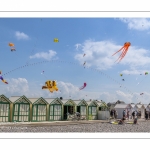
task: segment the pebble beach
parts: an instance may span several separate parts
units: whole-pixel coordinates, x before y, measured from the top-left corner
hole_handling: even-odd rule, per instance
[[[69,133],[74,132],[87,133],[102,132],[115,133],[124,132],[124,133],[131,132],[141,132],[150,132],[150,120],[146,121],[140,121],[139,120],[138,125],[128,124],[120,125],[110,124],[109,122],[91,123],[81,124],[83,123],[75,124],[68,124],[67,126],[67,123],[62,125],[46,125],[42,124],[34,125],[25,124],[13,125],[6,124],[4,125],[0,125],[0,132],[20,132],[24,133],[25,132],[33,132],[31,133],[40,132],[46,132],[53,133],[51,132]]]

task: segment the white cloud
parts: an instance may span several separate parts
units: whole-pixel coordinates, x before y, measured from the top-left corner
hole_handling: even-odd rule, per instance
[[[110,41],[99,41],[97,42],[89,40],[87,41],[85,41],[82,45],[83,48],[75,55],[75,59],[78,60],[81,65],[86,61],[86,66],[89,67],[93,67],[100,70],[104,70],[111,69],[113,66],[118,65],[117,61],[115,64],[115,62],[119,57],[121,55],[122,51],[118,52],[116,55],[112,56],[112,54],[113,54],[120,49],[123,45],[118,45]],[[136,47],[131,45],[129,48],[129,49],[124,58],[119,62],[119,65],[123,65],[128,67],[130,69],[122,72],[137,74],[136,73],[148,71],[148,70],[150,63],[150,51],[145,49]],[[86,56],[82,57],[85,52]]]
[[[139,19],[135,18],[121,18],[120,20],[125,23],[127,24],[129,29],[142,30],[140,31],[145,30],[146,30],[150,29],[150,19],[140,18],[141,19],[137,18]]]
[[[80,47],[81,49],[81,44],[77,43],[78,44],[75,44],[76,49],[77,51]]]
[[[47,60],[51,60],[57,53],[55,51],[51,50],[47,51],[49,52],[44,52],[36,53],[35,55],[28,57],[32,59],[33,58],[43,58]],[[55,57],[55,59],[56,59],[56,58]]]
[[[20,78],[16,79],[12,78],[13,79],[9,79],[8,82],[9,83],[6,88],[5,90],[6,94],[8,92],[11,94],[20,94],[18,95],[23,94],[24,95],[25,93],[26,95],[29,90],[28,81],[24,78]]]
[[[28,40],[29,38],[29,36],[22,32],[17,31],[16,30],[15,35],[18,40],[25,39],[23,40]]]

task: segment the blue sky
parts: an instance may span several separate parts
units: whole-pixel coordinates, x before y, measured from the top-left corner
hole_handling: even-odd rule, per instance
[[[4,94],[8,97],[13,96],[20,96],[24,95],[28,97],[50,97],[52,98],[59,97],[77,99],[98,99],[107,102],[112,102],[119,99],[128,103],[135,102],[149,103],[150,90],[149,85],[150,78],[149,75],[144,75],[145,71],[150,72],[149,66],[150,64],[150,19],[144,18],[0,18],[0,52],[1,60],[0,69],[4,75],[4,79],[8,81],[8,85],[0,81],[0,94]],[[41,90],[46,80],[57,80],[57,84],[60,91],[52,93],[46,90]],[[123,46],[125,42],[130,42],[131,44],[127,53],[120,63],[115,63],[121,52],[113,56],[111,55]],[[10,52],[9,41],[15,44],[16,51]],[[28,62],[29,66],[7,73],[8,72],[14,69],[27,64]],[[87,87],[80,91],[79,89],[85,82],[87,83]],[[29,65],[33,63],[41,62],[43,61],[49,61],[41,64]],[[56,43],[52,39],[58,38],[60,42]],[[86,60],[86,66],[84,69],[83,64]],[[120,73],[124,74],[121,78]],[[141,96],[139,93],[145,93]],[[44,74],[40,73],[44,70]],[[125,82],[121,80],[125,78]],[[84,52],[86,55],[83,57]],[[50,61],[55,60],[55,62]]]

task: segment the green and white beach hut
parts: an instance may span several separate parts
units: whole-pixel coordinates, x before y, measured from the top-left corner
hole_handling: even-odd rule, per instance
[[[12,121],[15,122],[13,121],[18,122],[26,122],[31,121],[31,117],[30,115],[32,104],[30,100],[25,96],[23,95],[24,96],[19,97],[21,96],[13,96],[8,99],[13,102],[12,111]]]
[[[62,101],[58,98],[45,98],[45,99],[49,104],[48,120],[49,121],[58,121],[63,120],[63,112],[62,114],[63,110],[63,105]]]
[[[88,105],[88,119],[91,120],[97,120],[98,116],[98,105],[95,101],[89,100],[91,101],[86,101],[86,102]]]
[[[61,99],[61,100],[63,104],[63,120],[67,120],[68,116],[67,113],[68,115],[68,113],[72,115],[73,114],[76,112],[76,104],[73,100],[69,99]]]
[[[76,111],[79,112],[82,117],[88,117],[88,106],[87,102],[83,99],[84,100],[73,100],[76,104]]]
[[[47,115],[48,117],[47,108],[48,103],[44,98],[40,97],[41,98],[28,98],[32,103],[32,121],[34,122],[47,121]]]
[[[6,96],[2,94],[1,96],[0,94],[0,122],[10,122],[10,104],[12,103]]]

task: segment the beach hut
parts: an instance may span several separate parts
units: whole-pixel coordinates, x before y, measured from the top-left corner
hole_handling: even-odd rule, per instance
[[[110,118],[110,114],[109,109],[106,103],[101,100],[102,101],[95,100],[95,101],[98,105],[98,120],[108,120],[106,119]]]
[[[76,111],[80,113],[81,117],[88,117],[88,105],[85,100],[73,100],[76,104]]]
[[[10,120],[10,104],[12,103],[6,96],[2,94],[1,96],[0,94],[0,122],[9,122]]]
[[[63,119],[66,120],[67,120],[68,116],[67,114],[69,113],[69,114],[73,115],[76,111],[76,104],[73,100],[69,99],[61,99],[61,100],[63,104]]]
[[[32,121],[34,122],[47,121],[47,107],[48,103],[44,98],[40,97],[41,98],[28,98],[32,103]]]
[[[149,105],[147,104],[143,104],[145,109],[145,110],[149,112],[150,110]]]
[[[97,120],[98,118],[98,112],[97,107],[98,109],[98,105],[95,101],[89,100],[91,101],[86,101],[88,105],[88,119],[91,120]]]
[[[31,115],[30,117],[31,113],[30,115],[32,104],[31,102],[26,96],[22,95],[24,96],[19,97],[21,96],[13,96],[8,99],[13,102],[13,105],[12,110],[13,108],[12,117],[12,121],[21,122],[26,122],[31,121]]]
[[[45,99],[49,104],[49,108],[48,106],[49,110],[48,117],[48,121],[58,121],[63,120],[63,112],[62,114],[63,110],[62,107],[63,109],[63,104],[61,100],[62,99],[56,98],[45,98]]]
[[[131,105],[129,104],[117,104],[114,108],[118,113],[117,119],[121,119],[123,116],[123,111],[125,110],[127,114],[128,111],[131,112]]]

